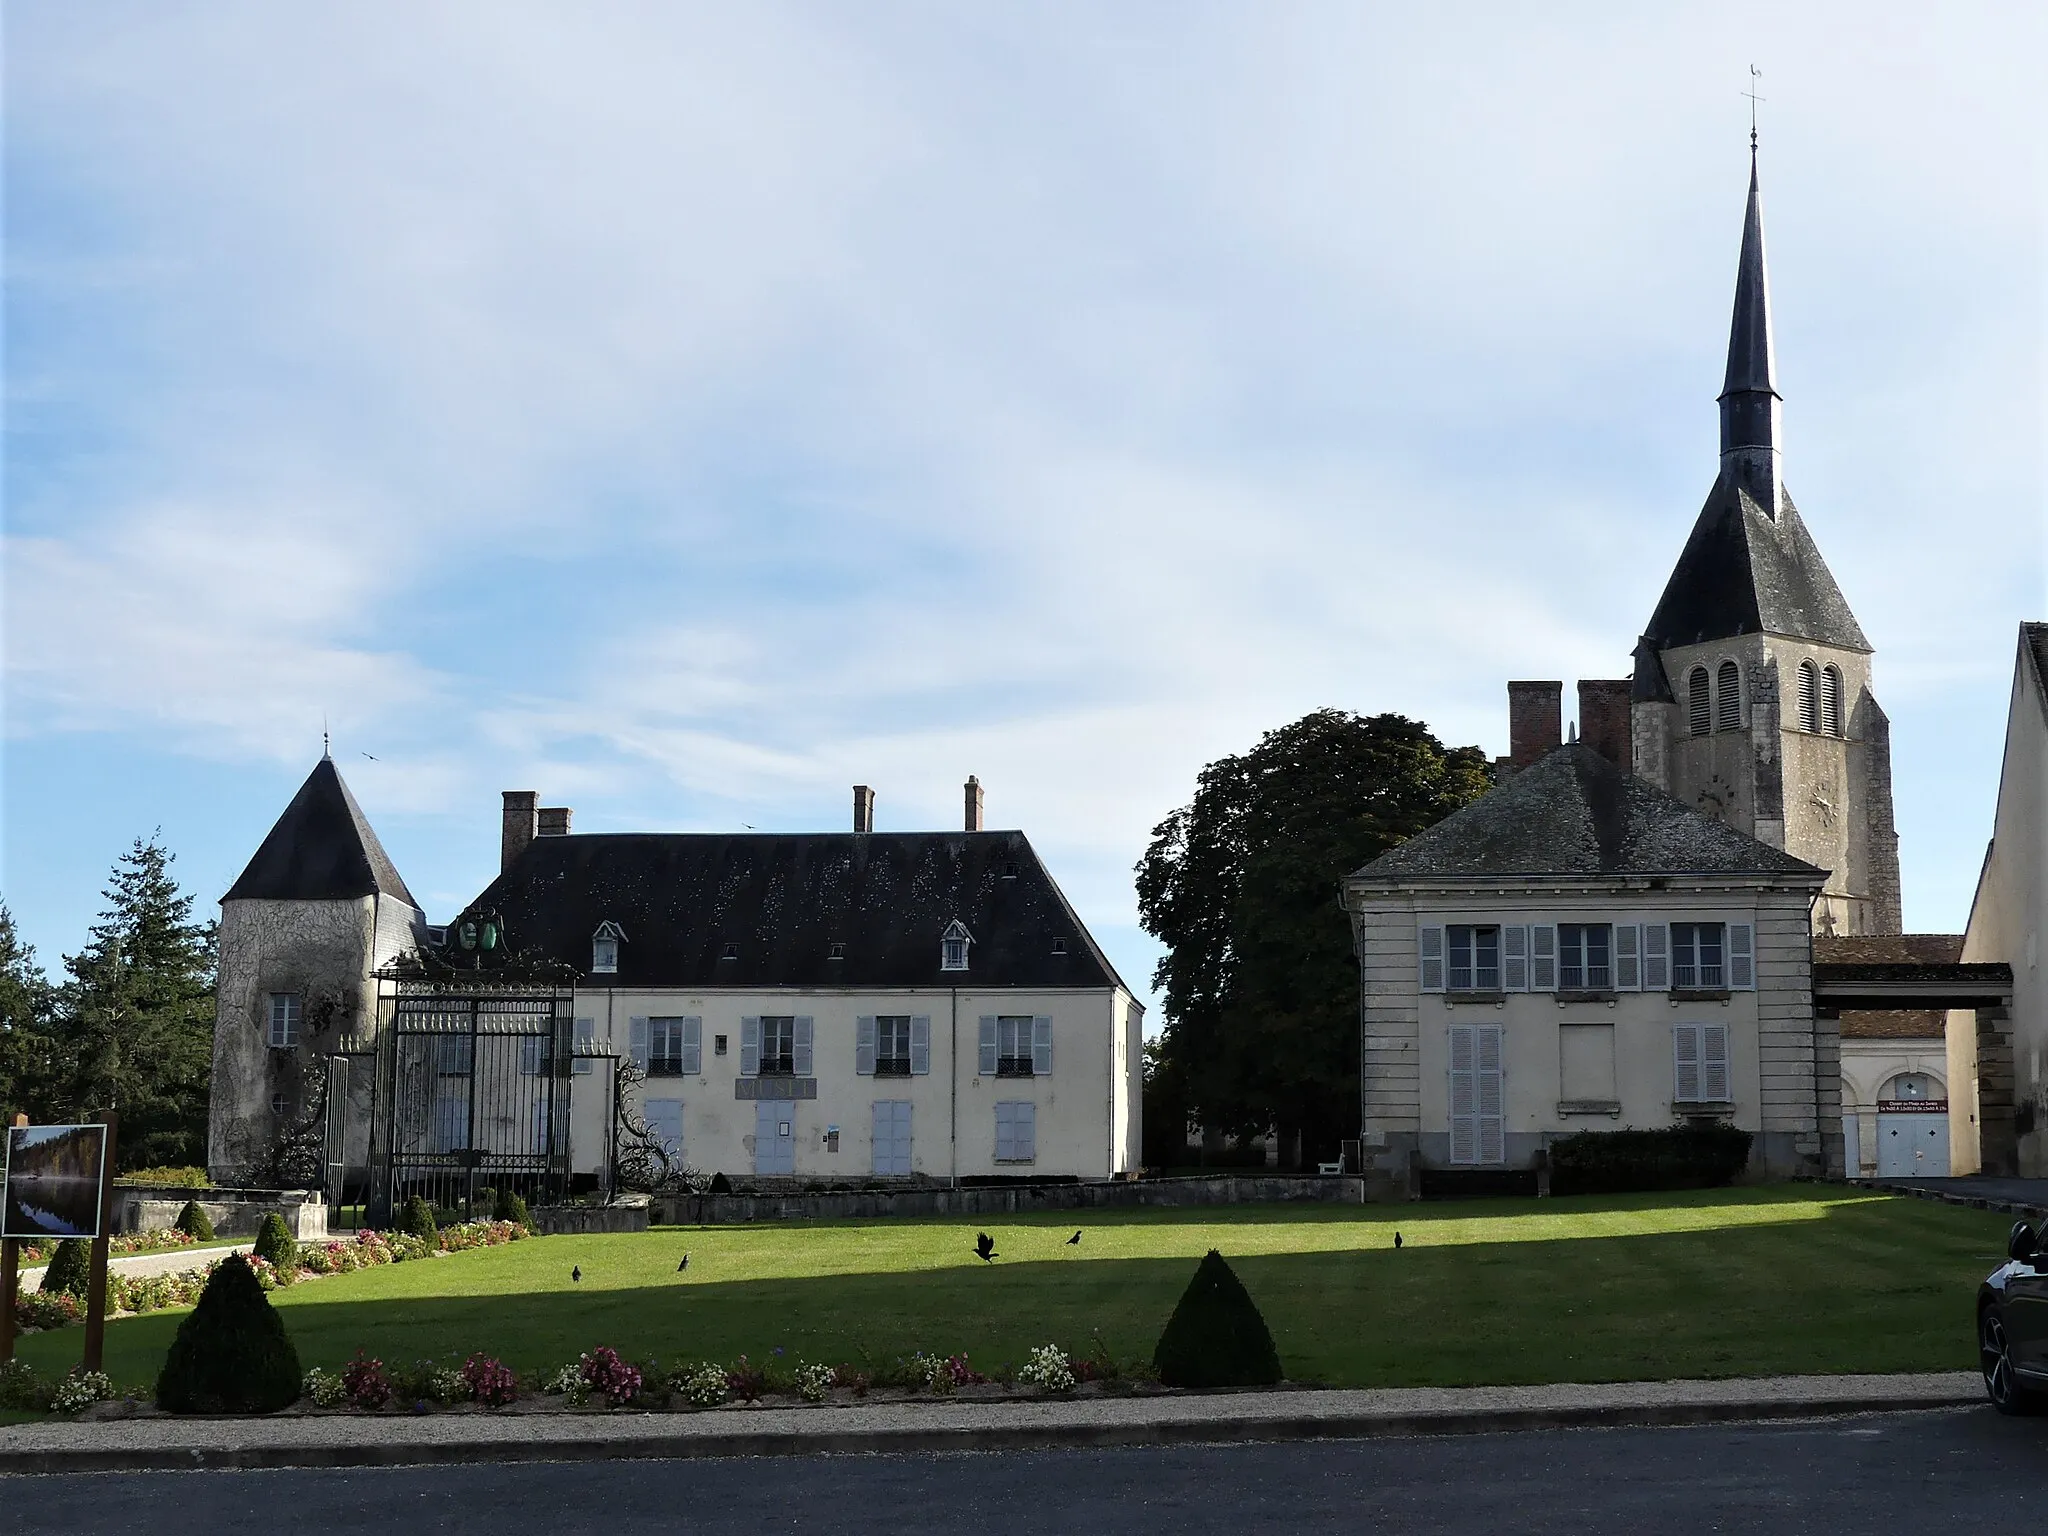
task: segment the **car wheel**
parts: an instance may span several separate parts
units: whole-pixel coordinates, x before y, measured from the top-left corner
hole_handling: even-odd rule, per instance
[[[2039,1401],[2037,1395],[2021,1384],[2013,1367],[2009,1341],[2001,1311],[1995,1306],[1986,1306],[1981,1312],[1979,1325],[1980,1363],[1989,1399],[2002,1414],[2025,1415],[2036,1411]]]

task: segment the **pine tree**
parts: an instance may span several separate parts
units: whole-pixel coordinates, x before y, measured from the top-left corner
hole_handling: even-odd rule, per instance
[[[0,1121],[17,1112],[28,1114],[32,1121],[48,1123],[56,1104],[60,1055],[51,1032],[54,990],[36,960],[34,948],[21,942],[12,913],[0,903]]]
[[[121,1114],[118,1156],[123,1167],[204,1163],[214,1011],[215,939],[213,927],[192,921],[193,896],[180,891],[169,870],[173,857],[154,836],[138,840],[113,868],[106,906],[83,951],[64,959],[68,976],[60,995],[55,1029],[69,1073],[61,1086],[62,1108],[76,1115],[113,1107]]]

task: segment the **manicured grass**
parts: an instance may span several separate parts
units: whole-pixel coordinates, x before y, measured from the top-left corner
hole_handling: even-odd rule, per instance
[[[1095,1333],[1119,1359],[1145,1359],[1203,1251],[1221,1248],[1267,1316],[1290,1379],[1344,1385],[1460,1384],[1971,1368],[1973,1288],[2002,1257],[2008,1217],[1837,1188],[1791,1186],[1672,1195],[1357,1207],[1264,1206],[973,1221],[888,1221],[660,1229],[644,1235],[546,1238],[311,1282],[274,1296],[306,1364],[340,1365],[360,1346],[392,1362],[488,1351],[524,1373],[554,1366],[598,1344],[665,1361],[771,1353],[837,1363],[963,1349],[979,1364],[1018,1360],[1043,1341],[1086,1352]],[[117,1384],[152,1382],[181,1312],[115,1320],[109,1327],[106,1359]],[[57,1370],[76,1360],[82,1333],[72,1328],[22,1341],[23,1358]],[[979,1228],[995,1235],[1000,1259],[984,1267],[970,1251]]]

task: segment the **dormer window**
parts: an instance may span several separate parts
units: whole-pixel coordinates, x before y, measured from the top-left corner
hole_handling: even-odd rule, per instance
[[[618,971],[619,946],[624,937],[622,929],[615,923],[607,921],[600,925],[592,939],[592,957],[590,969],[592,974],[614,974]]]
[[[1067,951],[1067,940],[1062,937],[1052,939],[1052,954],[1057,955],[1065,955]]]
[[[971,936],[963,924],[955,919],[942,934],[941,970],[949,972],[965,971],[969,968],[968,953],[971,942]]]
[[[830,943],[828,951],[828,960],[836,961],[843,960],[845,956],[845,943]]]
[[[733,961],[739,959],[739,944],[735,941],[729,941],[724,945],[720,959],[724,961]]]

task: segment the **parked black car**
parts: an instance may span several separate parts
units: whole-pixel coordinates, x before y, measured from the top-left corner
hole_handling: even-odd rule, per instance
[[[2048,1248],[2034,1228],[2023,1220],[2013,1225],[2008,1240],[2008,1261],[1988,1276],[1979,1289],[1977,1315],[1980,1363],[1990,1400],[2002,1413],[2021,1415],[2048,1409]]]

